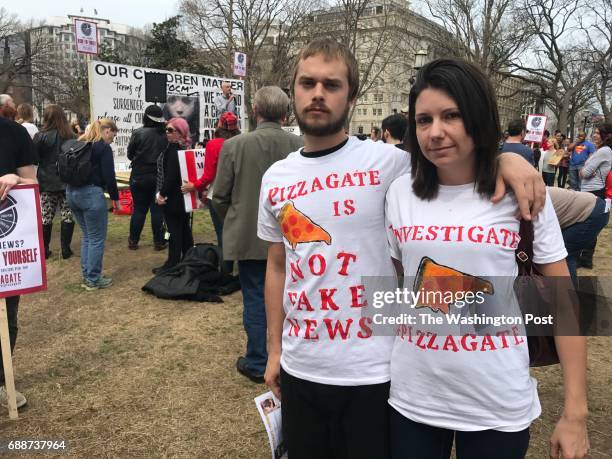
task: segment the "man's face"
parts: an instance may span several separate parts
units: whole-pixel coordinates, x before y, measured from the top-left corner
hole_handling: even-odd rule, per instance
[[[577,137],[578,142],[584,142],[586,138],[586,133],[582,132],[580,132]]]
[[[228,98],[231,93],[231,86],[229,83],[225,82],[223,83],[222,84],[222,91],[224,96]]]
[[[352,102],[348,100],[349,89],[348,82],[348,70],[346,64],[339,59],[327,60],[321,55],[315,55],[299,62],[294,89],[294,109],[300,129],[307,135],[322,137],[336,134],[344,128]]]

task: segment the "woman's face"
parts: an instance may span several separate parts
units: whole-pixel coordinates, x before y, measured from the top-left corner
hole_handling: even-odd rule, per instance
[[[598,148],[600,147],[602,142],[600,130],[596,128],[593,134],[593,142]]]
[[[113,142],[117,132],[113,130],[110,128],[104,128],[102,131],[102,137],[103,139],[107,144],[111,144]]]
[[[179,117],[183,118],[188,119],[194,114],[196,98],[192,97],[184,96],[168,96],[166,104],[166,107],[170,113],[171,117]]]
[[[468,166],[472,172],[475,158],[474,143],[472,139],[465,130],[463,119],[456,102],[445,92],[437,89],[429,88],[422,91],[416,99],[415,108],[416,136],[421,150],[426,158],[438,168],[451,171],[459,166],[463,170]]]
[[[166,128],[166,133],[168,141],[168,142],[173,143],[179,143],[180,136],[178,131],[173,126],[169,125]]]
[[[563,138],[562,140],[562,136],[561,133],[557,133],[556,135],[555,133],[555,138],[558,143],[558,145],[561,145]]]

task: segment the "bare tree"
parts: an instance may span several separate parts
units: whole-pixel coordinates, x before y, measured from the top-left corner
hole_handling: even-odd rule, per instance
[[[446,54],[461,56],[477,65],[492,78],[498,77],[499,71],[505,71],[514,57],[525,49],[530,37],[530,32],[520,19],[522,12],[517,0],[422,0],[430,16],[445,27],[452,35],[453,39],[446,41]]]
[[[601,108],[607,122],[612,123],[612,53],[608,53],[602,60],[599,66],[598,74],[596,75],[594,87],[595,97]],[[593,9],[593,13],[595,17],[593,28],[598,31],[600,37],[605,37],[601,42],[607,42],[608,46],[612,46],[612,0],[604,0],[600,6]],[[594,42],[593,46],[598,46]]]
[[[572,112],[577,113],[578,107],[571,106],[580,100],[579,95],[586,85],[591,85],[595,76],[612,51],[610,42],[600,49],[593,46],[595,42],[600,42],[600,37],[596,37],[589,17],[590,7],[582,0],[523,0],[523,19],[535,37],[528,56],[515,59],[512,65],[514,76],[540,88],[542,95],[557,115],[557,128],[566,132]]]

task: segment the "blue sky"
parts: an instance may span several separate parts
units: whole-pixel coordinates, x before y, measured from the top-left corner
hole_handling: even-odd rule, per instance
[[[36,20],[44,19],[49,16],[66,16],[70,14],[81,14],[94,17],[94,7],[98,13],[97,17],[109,19],[113,22],[139,27],[156,22],[161,22],[177,13],[177,2],[173,0],[105,0],[101,1],[83,0],[27,0],[19,2],[0,0],[0,7],[4,7],[8,12],[16,14],[22,22],[32,18]],[[82,7],[84,13],[79,13]]]

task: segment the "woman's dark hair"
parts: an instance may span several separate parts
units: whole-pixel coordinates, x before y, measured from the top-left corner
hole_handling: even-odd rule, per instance
[[[217,138],[229,139],[240,134],[242,132],[238,129],[232,130],[230,130],[220,127],[215,130],[214,137]]]
[[[500,127],[498,110],[494,91],[489,80],[479,68],[465,61],[458,59],[438,59],[427,64],[418,72],[415,82],[410,91],[409,100],[408,128],[403,142],[411,154],[411,161],[414,193],[422,199],[431,200],[437,196],[439,183],[436,166],[425,158],[417,140],[415,113],[416,100],[424,89],[435,89],[443,91],[456,102],[462,117],[466,132],[474,142],[475,154],[476,180],[475,189],[481,195],[489,197],[494,193],[497,173],[497,161],[499,153],[498,144],[502,134]]]
[[[599,131],[601,139],[602,145],[608,146],[608,147],[612,148],[612,123],[603,123],[596,127]]]
[[[41,130],[44,132],[54,129],[58,132],[59,136],[63,139],[71,139],[75,137],[63,110],[59,105],[51,104],[46,106],[43,112],[43,125]]]

